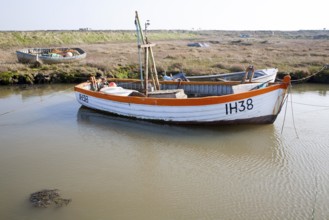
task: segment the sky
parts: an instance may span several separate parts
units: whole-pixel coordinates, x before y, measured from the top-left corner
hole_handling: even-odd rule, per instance
[[[138,11],[142,25],[149,19],[150,23],[149,29],[186,30],[322,30],[324,29],[329,30],[329,17],[327,0],[201,0],[107,0],[2,0],[0,18],[0,31],[19,30],[76,30],[80,28],[90,28],[93,30],[132,30],[135,28],[134,21],[135,11]]]

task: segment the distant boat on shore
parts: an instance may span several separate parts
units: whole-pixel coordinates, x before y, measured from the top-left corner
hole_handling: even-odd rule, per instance
[[[16,54],[19,62],[24,63],[33,63],[38,62],[42,64],[49,64],[66,63],[77,62],[82,60],[86,58],[86,52],[80,48],[27,48],[16,51]]]
[[[269,69],[265,69],[255,70],[254,73],[248,72],[246,75],[246,72],[240,71],[242,72],[226,73],[221,74],[205,75],[191,76],[187,76],[185,77],[189,80],[196,81],[194,80],[203,81],[240,81],[244,79],[244,76],[247,81],[247,79],[251,82],[274,82],[276,78],[278,70],[277,68],[271,68]],[[249,78],[252,77],[251,79]]]
[[[233,81],[237,81],[242,82],[240,81],[259,82],[275,82],[278,71],[278,69],[276,68],[271,68],[269,69],[252,70],[250,71],[247,69],[246,71],[227,73],[220,74],[204,75],[200,75],[188,76],[183,73],[179,73],[171,76],[163,76],[164,81],[165,80],[176,80],[180,79],[184,81],[221,81],[226,82]]]

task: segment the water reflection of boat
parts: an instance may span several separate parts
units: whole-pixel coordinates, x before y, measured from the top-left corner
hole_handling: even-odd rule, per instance
[[[143,132],[160,133],[166,130],[173,130],[170,128],[180,128],[172,125],[162,124],[145,121],[139,121],[136,124],[136,119],[126,118],[128,117],[122,117],[108,113],[88,108],[81,106],[78,111],[77,115],[77,119],[79,123],[103,128],[112,128],[121,130],[127,132],[131,131],[135,133]],[[183,129],[185,129],[184,127],[180,127]],[[185,128],[188,129],[190,128]]]
[[[277,148],[280,144],[280,135],[273,125],[258,126],[254,125],[224,126],[194,126],[174,125],[157,123],[146,121],[140,121],[136,122],[136,119],[122,117],[106,113],[81,106],[77,113],[77,121],[81,135],[89,140],[107,140],[110,136],[116,137],[111,141],[122,142],[131,141],[135,143],[137,142],[142,144],[160,142],[167,146],[173,143],[177,145],[186,147],[190,149],[200,150],[206,147],[209,149],[213,147],[223,153],[233,155],[245,153],[252,154],[261,154],[264,159],[264,153],[269,157],[273,156],[272,150]]]
[[[176,133],[182,135],[186,134],[187,135],[205,133],[205,134],[218,136],[219,133],[224,134],[228,134],[243,132],[247,130],[252,130],[254,131],[257,127],[254,125],[225,126],[197,126],[166,124],[161,123],[152,121],[146,121],[134,119],[133,118],[117,116],[117,115],[81,106],[77,113],[77,119],[79,123],[86,125],[94,126],[104,128],[114,128],[118,130],[127,131],[131,131],[134,133],[140,133],[138,132],[157,134],[155,133],[161,134],[168,133],[172,134]],[[273,132],[273,128],[271,125],[271,129]]]
[[[245,129],[237,127],[222,129],[219,128],[209,129],[203,126],[181,126],[168,124],[164,124],[147,121],[138,121],[134,119],[126,117],[122,117],[115,115],[92,109],[81,106],[77,113],[77,121],[79,125],[79,129],[83,136],[88,136],[89,138],[102,140],[105,139],[109,136],[116,136],[115,141],[123,141],[121,139],[145,142],[149,140],[158,140],[162,139],[169,140],[174,140],[189,141],[195,137],[200,136],[209,140],[213,138],[219,138],[221,135],[221,131],[225,133],[234,130],[235,134],[237,134]],[[217,144],[217,141],[213,142]]]

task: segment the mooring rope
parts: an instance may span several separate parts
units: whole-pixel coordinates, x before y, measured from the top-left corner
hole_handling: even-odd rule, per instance
[[[313,170],[315,182],[315,188],[314,199],[312,209],[311,219],[314,220],[315,218],[315,212],[317,200],[318,194],[318,183],[317,176],[315,172],[315,168],[313,163]]]
[[[291,110],[292,114],[292,117],[294,129],[297,137],[298,140],[299,138],[296,127],[295,123],[295,119],[294,114],[293,105],[292,92],[290,92],[291,100],[291,108],[292,112]]]
[[[329,108],[329,106],[319,105],[309,104],[297,102],[293,102],[293,103],[301,105],[309,106],[318,107],[325,108]]]
[[[287,110],[288,104],[289,93],[291,85],[290,83],[288,90],[288,94],[285,98],[285,99],[283,103],[286,103],[284,117],[281,130],[281,133],[282,135],[283,131],[285,123]]]
[[[304,81],[318,74],[324,70],[327,69],[329,69],[329,64],[325,64],[320,70],[308,76],[304,77],[300,79],[292,80],[289,82],[299,82]],[[276,78],[276,81],[282,81],[284,80],[280,79]]]
[[[281,130],[281,135],[283,132],[284,126],[285,124],[287,109],[289,101],[288,97],[290,93],[291,99],[290,104],[291,102],[292,116],[293,124],[294,128],[297,138],[299,138],[296,127],[295,123],[293,107],[292,94],[292,86],[290,82],[289,91],[288,89],[288,94],[285,101],[283,102],[286,102],[286,106],[285,111],[284,118]],[[318,74],[324,70],[328,68],[329,70],[329,64],[325,64],[320,70],[313,74],[309,76],[296,80],[291,80],[291,82],[298,82],[303,81],[309,78]],[[318,105],[304,104],[305,105],[320,107],[324,107],[325,108],[329,107],[329,106],[322,106]],[[277,79],[278,81],[282,81],[283,80]],[[304,103],[300,103],[296,102],[298,104],[302,104]]]
[[[7,114],[14,112],[16,110],[11,110],[0,114],[0,117]]]
[[[285,103],[286,103],[286,107],[284,111],[283,121],[281,129],[281,135],[283,132],[284,125],[286,121],[287,110],[288,106],[288,101],[289,95],[288,95],[284,98],[286,99],[282,102]],[[288,92],[289,94],[289,89]]]
[[[72,87],[69,88],[61,91],[59,91],[54,93],[50,95],[49,95],[47,100],[49,100],[49,98],[51,98],[61,93],[65,92],[69,90],[72,90]],[[41,100],[28,104],[26,104],[22,106],[21,105],[18,109],[22,109],[29,106],[33,104],[40,103],[44,102],[46,100],[41,99]],[[6,112],[0,113],[0,117],[10,113],[12,113],[16,111],[17,111],[17,109],[13,109],[11,110],[10,110]]]
[[[297,130],[295,123],[293,106],[292,95],[292,85],[290,84],[288,91],[288,93],[286,97],[285,98],[284,102],[286,102],[286,104],[284,116],[283,122],[281,130],[281,133],[282,135],[283,131],[285,123],[287,112],[289,100],[289,94],[291,98],[290,104],[291,102],[292,117],[294,129],[297,137],[299,139],[298,133]]]

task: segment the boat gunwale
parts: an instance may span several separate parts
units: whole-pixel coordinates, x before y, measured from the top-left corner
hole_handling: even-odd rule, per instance
[[[156,105],[157,106],[197,106],[227,103],[245,99],[251,98],[265,94],[277,90],[282,89],[286,90],[290,84],[288,83],[273,84],[267,87],[255,90],[245,92],[236,94],[230,94],[217,96],[194,97],[178,99],[180,98],[165,98],[149,97],[127,96],[120,96],[102,93],[102,92],[88,90],[84,88],[82,88],[90,84],[89,82],[85,82],[79,84],[74,87],[74,91],[80,93],[91,96],[95,98],[99,98],[104,100],[113,101],[130,104]]]

